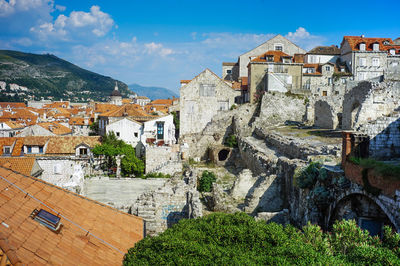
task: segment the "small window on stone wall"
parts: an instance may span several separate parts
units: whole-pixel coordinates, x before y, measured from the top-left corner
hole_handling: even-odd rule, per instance
[[[322,96],[327,96],[327,91],[323,91],[322,94]]]

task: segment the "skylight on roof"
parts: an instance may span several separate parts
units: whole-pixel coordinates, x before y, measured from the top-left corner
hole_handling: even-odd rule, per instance
[[[41,224],[45,226],[51,230],[58,233],[59,229],[61,228],[60,217],[56,216],[53,214],[42,209],[39,210],[35,209],[30,216],[33,219],[37,221]]]

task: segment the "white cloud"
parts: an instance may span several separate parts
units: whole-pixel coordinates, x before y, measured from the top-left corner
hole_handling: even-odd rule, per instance
[[[173,54],[173,50],[169,48],[164,48],[162,44],[158,43],[150,42],[152,43],[148,43],[144,44],[145,50],[146,53],[150,55],[157,54],[164,57],[169,55]]]
[[[84,39],[90,37],[90,32],[92,37],[103,37],[111,30],[114,24],[114,21],[109,14],[101,11],[99,6],[91,6],[90,12],[76,11],[71,12],[69,16],[66,16],[62,14],[58,16],[54,23],[47,22],[35,27],[31,27],[30,31],[37,34],[40,39],[45,39],[53,37],[62,39],[63,40],[73,40],[77,36]]]
[[[37,9],[44,8],[48,9],[48,7],[52,7],[54,3],[52,0],[10,0],[8,1],[4,0],[0,0],[0,17],[6,17],[18,12],[22,12],[29,11]]]
[[[66,9],[66,7],[61,5],[55,5],[55,9],[56,9],[61,12],[64,12]]]
[[[322,36],[313,35],[308,32],[305,28],[301,27],[300,27],[293,33],[294,32],[289,32],[285,37],[299,46],[308,51],[309,50],[317,46],[322,44],[325,40]]]

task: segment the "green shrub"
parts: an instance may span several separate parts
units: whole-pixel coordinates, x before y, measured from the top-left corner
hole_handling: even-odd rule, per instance
[[[322,165],[318,162],[311,162],[308,166],[301,170],[296,176],[296,185],[301,188],[303,189],[308,188],[313,188],[320,174],[320,170]]]
[[[224,144],[225,146],[233,148],[237,148],[238,146],[238,144],[236,136],[233,134],[232,134],[228,136],[225,140]]]
[[[216,181],[216,177],[214,173],[209,171],[203,171],[202,175],[199,180],[198,189],[198,191],[203,192],[211,192],[213,183]]]
[[[332,234],[324,233],[319,226],[309,224],[303,228],[303,232],[290,225],[284,226],[273,223],[266,223],[262,221],[258,221],[244,213],[229,214],[219,213],[214,213],[198,219],[183,219],[173,226],[158,236],[145,238],[139,242],[125,254],[123,265],[275,265],[352,265],[356,264],[367,265],[373,264],[384,265],[399,265],[400,259],[394,248],[387,247],[358,228],[354,221],[344,221],[336,222]]]

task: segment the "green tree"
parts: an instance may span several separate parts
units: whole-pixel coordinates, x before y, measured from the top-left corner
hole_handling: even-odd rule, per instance
[[[203,171],[202,176],[199,178],[198,191],[203,192],[209,192],[212,190],[212,186],[213,184],[216,180],[215,174],[212,172],[205,170],[207,171]]]
[[[139,242],[125,254],[123,265],[356,265],[400,265],[400,259],[398,251],[399,235],[385,230],[387,236],[381,241],[369,236],[357,226],[354,221],[337,221],[331,233],[324,233],[319,226],[309,224],[300,230],[290,225],[286,226],[258,221],[244,213],[229,214],[219,213],[213,213],[207,216],[196,219],[183,219],[160,235],[153,237],[147,237]],[[390,242],[385,244],[386,238]]]
[[[117,138],[114,132],[110,132],[110,133],[103,137],[101,145],[96,145],[93,149],[93,154],[98,155],[102,155],[106,156],[107,165],[108,169],[116,166],[116,155],[122,155],[123,157],[121,160],[121,166],[122,174],[126,176],[133,174],[137,176],[142,176],[144,172],[145,167],[143,161],[136,157],[135,153],[135,149],[130,145],[125,143],[124,141]]]

